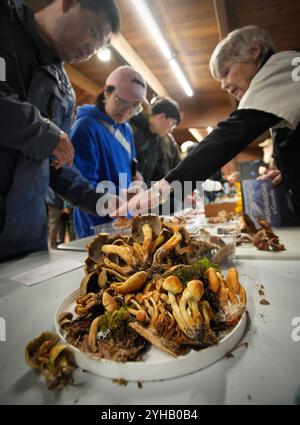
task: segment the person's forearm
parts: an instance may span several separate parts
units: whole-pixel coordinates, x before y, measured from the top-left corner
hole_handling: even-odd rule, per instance
[[[170,183],[176,180],[181,182],[188,181],[204,181],[210,176],[233,158],[254,140],[268,129],[281,121],[281,118],[275,116],[275,115],[254,110],[237,110],[225,121],[219,123],[217,128],[206,137],[197,147],[192,150],[190,154],[173,169],[168,174],[165,179]]]
[[[62,198],[74,206],[93,215],[97,215],[96,208],[97,202],[102,195],[96,192],[95,188],[90,183],[87,179],[85,179],[75,167],[64,166],[56,171],[52,166],[50,172],[50,187]]]
[[[23,102],[14,94],[9,92],[1,82],[0,85],[0,126],[1,130],[0,145],[9,148],[22,151],[26,155],[33,158],[42,159],[48,158],[52,153],[59,142],[60,130],[57,126],[48,120],[43,118],[37,108],[27,102]]]

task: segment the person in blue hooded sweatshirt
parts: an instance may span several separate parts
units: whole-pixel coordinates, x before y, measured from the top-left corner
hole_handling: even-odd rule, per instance
[[[117,195],[123,189],[127,189],[137,175],[136,166],[136,153],[132,131],[130,126],[127,122],[132,116],[142,111],[142,103],[147,103],[146,94],[147,89],[146,83],[141,75],[130,66],[122,66],[115,69],[107,78],[103,91],[99,94],[95,105],[85,105],[78,109],[77,119],[71,130],[71,139],[75,151],[74,164],[96,189],[100,182],[109,181],[115,185]],[[111,221],[110,217],[93,216],[75,207],[74,214],[75,231],[78,238],[93,235],[93,227]]]

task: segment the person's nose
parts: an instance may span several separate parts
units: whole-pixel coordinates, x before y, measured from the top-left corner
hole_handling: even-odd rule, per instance
[[[223,90],[228,90],[230,85],[230,84],[227,78],[226,77],[222,79],[221,82],[221,86]]]

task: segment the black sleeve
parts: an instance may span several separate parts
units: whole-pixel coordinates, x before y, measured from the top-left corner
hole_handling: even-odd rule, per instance
[[[46,159],[53,153],[59,141],[60,129],[49,120],[42,117],[38,109],[28,102],[21,101],[18,97],[6,83],[0,81],[0,125],[1,131],[0,142],[0,146],[11,148],[21,151],[27,156],[39,159]]]
[[[267,130],[280,122],[283,119],[272,114],[261,111],[248,109],[241,109],[233,112],[227,120],[219,123],[216,129],[211,132],[204,140],[191,151],[189,155],[172,170],[171,170],[165,178],[169,182],[178,181],[182,183],[185,181],[204,181],[233,158],[255,139]]]
[[[97,215],[96,208],[97,201],[99,200],[102,195],[96,192],[95,188],[91,185],[89,181],[83,177],[79,171],[74,166],[72,167],[64,166],[57,170],[50,166],[50,187],[62,198],[74,206],[79,208],[88,213],[93,215]]]

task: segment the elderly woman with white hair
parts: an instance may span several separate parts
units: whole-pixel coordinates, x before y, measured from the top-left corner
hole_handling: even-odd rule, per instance
[[[149,208],[149,204],[153,206],[161,201],[162,195],[170,191],[170,184],[174,181],[203,181],[234,157],[255,139],[271,127],[275,156],[277,165],[281,172],[286,189],[290,196],[297,214],[300,215],[300,180],[299,176],[300,140],[300,51],[292,50],[275,53],[275,47],[271,39],[265,31],[255,26],[247,26],[232,32],[218,44],[213,53],[210,62],[210,69],[213,77],[220,81],[222,88],[231,93],[239,102],[238,109],[232,113],[228,119],[220,123],[177,167],[170,171],[166,177],[157,184],[158,189],[134,198],[129,202],[129,209],[140,208]]]

